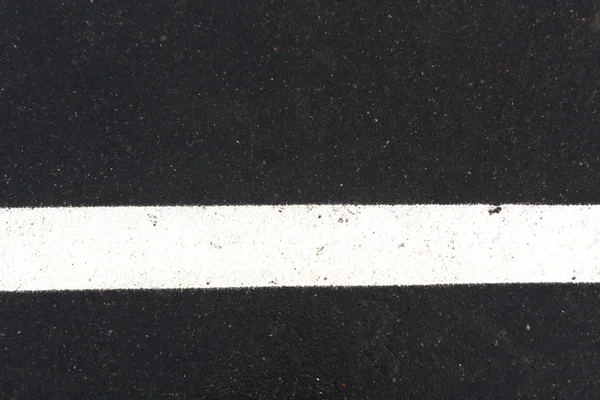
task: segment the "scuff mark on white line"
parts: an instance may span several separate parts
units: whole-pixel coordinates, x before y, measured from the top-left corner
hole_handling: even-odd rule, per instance
[[[550,282],[572,282],[575,267],[578,282],[600,282],[600,252],[595,244],[600,240],[600,206],[561,206],[503,205],[492,209],[487,205],[295,205],[291,206],[120,207],[0,209],[0,291],[103,289],[212,288],[233,287],[413,285]]]

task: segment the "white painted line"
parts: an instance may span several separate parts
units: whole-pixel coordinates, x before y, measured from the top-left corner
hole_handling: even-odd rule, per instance
[[[552,206],[504,205],[499,213],[489,214],[490,205],[399,205],[389,206],[297,205],[287,206],[139,207],[0,209],[0,291],[99,289],[307,286],[408,285],[539,282],[600,282],[600,206]]]

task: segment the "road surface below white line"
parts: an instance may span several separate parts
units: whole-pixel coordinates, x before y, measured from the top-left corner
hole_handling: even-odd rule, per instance
[[[314,286],[410,285],[552,282],[600,282],[600,206],[564,206],[504,205],[500,208],[484,205],[293,205],[287,206],[112,207],[68,208],[18,208],[0,209],[0,291],[100,289],[126,289]]]

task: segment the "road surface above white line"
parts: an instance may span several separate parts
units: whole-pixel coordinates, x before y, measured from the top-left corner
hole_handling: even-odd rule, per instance
[[[503,205],[498,213],[490,213],[495,207],[483,205],[295,205],[289,206],[121,207],[0,209],[0,291],[246,287],[407,285],[558,282],[600,282],[600,205],[566,206]]]

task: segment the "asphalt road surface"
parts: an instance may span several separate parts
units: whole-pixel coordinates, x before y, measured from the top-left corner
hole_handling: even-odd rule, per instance
[[[116,1],[0,0],[0,213],[8,233],[10,211],[22,208],[121,206],[372,205],[487,205],[490,218],[501,217],[503,204],[556,206],[556,219],[568,218],[559,211],[574,205],[596,206],[600,201],[600,3],[586,0],[557,2],[371,1],[150,1],[139,4]],[[396,399],[597,399],[600,392],[600,276],[585,282],[446,285],[311,286],[244,288],[136,289],[0,291],[0,399],[163,399]],[[0,268],[9,271],[18,254],[0,238]],[[586,260],[598,261],[600,231],[592,229]],[[578,268],[578,243],[572,242],[572,261],[562,262],[569,272]],[[598,211],[585,223],[600,227]],[[56,247],[56,254],[70,254],[71,247]]]

